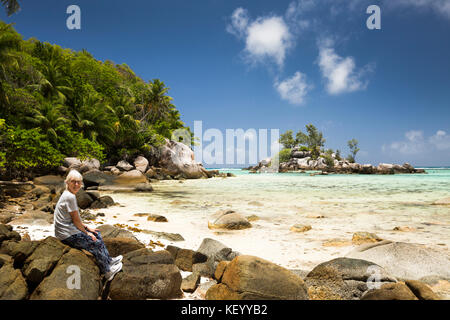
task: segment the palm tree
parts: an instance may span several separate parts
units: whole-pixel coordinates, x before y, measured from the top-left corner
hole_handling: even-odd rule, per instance
[[[4,5],[8,16],[10,16],[19,10],[20,10],[20,6],[17,0],[1,0],[2,4]]]
[[[31,123],[34,127],[38,126],[46,133],[50,141],[56,146],[57,144],[57,138],[58,136],[55,129],[60,125],[65,124],[69,124],[71,120],[69,120],[63,116],[62,111],[64,107],[62,105],[49,102],[45,102],[45,103],[41,105],[39,110],[33,110],[32,114],[28,115],[24,118],[25,122]]]
[[[68,77],[64,75],[61,69],[61,65],[55,59],[51,59],[50,61],[42,66],[42,70],[39,72],[39,76],[38,83],[33,85],[28,86],[38,90],[42,92],[43,96],[47,98],[53,97],[57,97],[57,99],[63,103],[67,100],[67,98],[73,91],[71,84]]]
[[[92,93],[82,98],[82,104],[76,107],[72,115],[72,124],[77,130],[83,133],[84,137],[105,145],[109,145],[113,143],[116,134],[114,128],[114,110],[99,97],[99,95]]]
[[[5,105],[9,105],[9,100],[4,88],[2,81],[7,81],[8,79],[6,69],[11,66],[17,66],[17,58],[14,50],[19,48],[21,39],[19,34],[18,34],[12,29],[10,24],[6,24],[0,21],[0,68],[1,72],[0,77],[0,102]]]
[[[149,83],[150,87],[147,100],[141,107],[141,112],[140,121],[148,123],[155,123],[156,120],[161,119],[165,119],[168,115],[170,109],[171,101],[174,99],[166,95],[170,88],[166,87],[163,81],[160,81],[159,79],[155,79]]]

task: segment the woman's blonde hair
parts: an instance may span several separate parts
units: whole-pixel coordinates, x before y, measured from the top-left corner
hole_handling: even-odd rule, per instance
[[[83,177],[82,176],[77,170],[73,169],[71,169],[69,173],[67,175],[65,180],[66,188],[67,191],[68,187],[68,183],[73,180],[80,180],[82,183],[82,187],[84,187],[83,181]]]

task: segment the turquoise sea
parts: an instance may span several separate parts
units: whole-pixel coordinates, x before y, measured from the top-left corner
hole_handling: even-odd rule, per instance
[[[161,181],[153,184],[154,190],[151,194],[112,194],[113,198],[122,204],[124,208],[113,208],[107,211],[108,221],[115,222],[114,214],[118,223],[138,224],[139,228],[182,234],[186,241],[175,245],[187,248],[197,248],[205,237],[217,239],[237,251],[258,256],[291,268],[309,268],[328,259],[344,255],[352,249],[352,235],[356,232],[367,232],[374,233],[383,239],[423,244],[446,250],[450,247],[450,205],[434,205],[433,202],[450,197],[450,168],[426,168],[426,174],[366,175],[352,175],[336,174],[311,176],[307,173],[275,173],[253,174],[237,169],[220,169],[221,172],[232,172],[236,177],[201,179],[193,179],[182,181]],[[207,222],[212,222],[226,210],[233,210],[246,217],[256,216],[251,229],[228,231],[210,230]],[[146,212],[164,215],[170,222],[164,224],[146,221],[131,214],[139,212]],[[311,230],[301,233],[291,231],[291,227],[296,224],[312,226]],[[395,231],[394,227],[408,227],[410,231],[406,232]]]

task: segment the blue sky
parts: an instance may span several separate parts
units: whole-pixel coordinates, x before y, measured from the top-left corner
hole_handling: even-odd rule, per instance
[[[230,0],[152,1],[80,0],[76,1],[20,0],[22,11],[8,18],[2,10],[0,19],[15,23],[15,28],[27,39],[31,37],[77,50],[86,49],[98,59],[128,64],[144,81],[159,78],[166,83],[185,123],[192,128],[195,120],[203,120],[203,129],[216,128],[225,133],[225,129],[257,129],[304,130],[306,124],[313,123],[325,134],[327,148],[340,149],[345,156],[348,152],[347,140],[358,138],[360,150],[356,160],[361,163],[408,162],[417,166],[433,166],[450,165],[450,0],[363,0],[239,1]],[[68,30],[66,26],[66,8],[73,3],[81,7],[81,30]],[[374,4],[381,8],[381,30],[370,30],[366,27],[367,7]]]

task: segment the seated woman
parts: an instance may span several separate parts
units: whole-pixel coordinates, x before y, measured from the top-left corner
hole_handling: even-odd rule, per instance
[[[83,224],[80,217],[76,197],[76,193],[81,189],[83,179],[81,174],[75,170],[71,170],[67,176],[65,181],[66,185],[66,189],[62,194],[56,205],[54,213],[55,236],[64,243],[74,248],[87,250],[94,255],[101,272],[108,281],[112,280],[115,274],[119,272],[122,268],[122,256],[111,258],[105,245],[98,229],[93,229]]]

